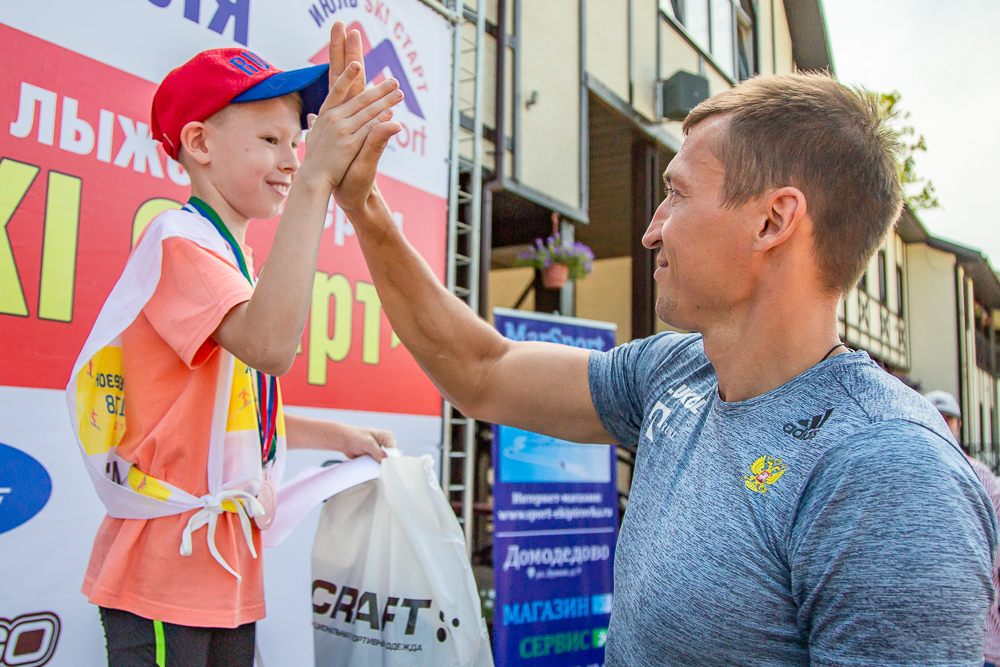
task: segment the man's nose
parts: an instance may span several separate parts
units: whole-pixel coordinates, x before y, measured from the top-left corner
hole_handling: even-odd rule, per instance
[[[662,211],[660,206],[655,213],[642,239],[643,246],[649,249],[653,249],[662,245],[662,230],[664,221]]]

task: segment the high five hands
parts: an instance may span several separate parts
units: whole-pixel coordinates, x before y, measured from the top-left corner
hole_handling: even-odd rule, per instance
[[[401,130],[401,125],[392,119],[392,107],[404,99],[397,80],[391,78],[367,90],[360,32],[354,30],[346,34],[344,22],[338,21],[332,26],[329,49],[329,93],[317,115],[309,115],[310,127],[306,140],[307,150],[304,161],[315,161],[333,189],[337,204],[346,211],[361,208],[372,193],[378,161],[390,138]],[[337,150],[324,150],[329,145]]]

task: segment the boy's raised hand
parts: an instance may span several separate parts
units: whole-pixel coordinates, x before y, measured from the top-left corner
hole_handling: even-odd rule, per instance
[[[330,82],[328,95],[317,115],[310,117],[311,125],[306,141],[307,149],[299,175],[312,174],[322,175],[329,183],[331,189],[340,185],[349,166],[364,146],[369,134],[392,117],[391,107],[401,101],[403,96],[395,79],[389,79],[370,89],[366,89],[360,34],[356,31],[345,34],[343,22],[337,21],[332,28],[329,52],[330,58]],[[394,129],[388,136],[400,131],[399,123],[391,123]]]

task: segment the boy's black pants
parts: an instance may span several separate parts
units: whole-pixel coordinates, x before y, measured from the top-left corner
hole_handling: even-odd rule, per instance
[[[109,667],[252,667],[254,660],[255,636],[255,623],[246,624],[233,629],[190,627],[152,621],[124,611],[101,607],[100,611],[105,633]]]

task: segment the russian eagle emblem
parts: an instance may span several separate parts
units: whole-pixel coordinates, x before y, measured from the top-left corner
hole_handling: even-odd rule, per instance
[[[760,493],[764,493],[782,476],[786,469],[781,459],[776,459],[773,457],[764,455],[760,457],[755,461],[751,465],[748,473],[744,474],[744,485],[753,491]]]

